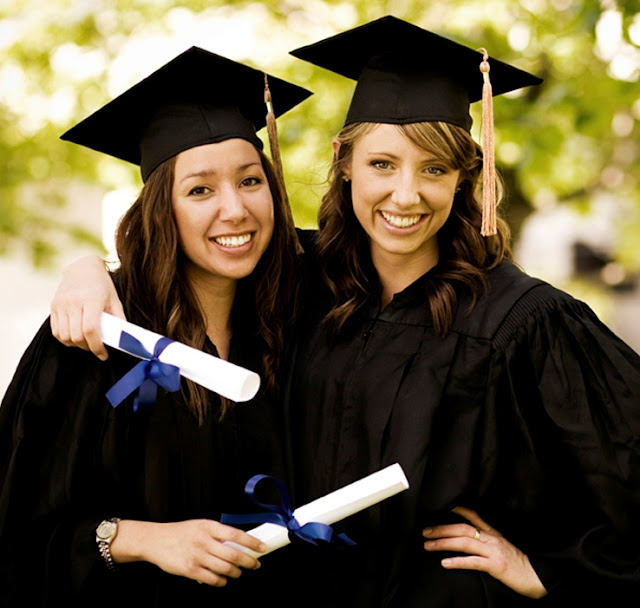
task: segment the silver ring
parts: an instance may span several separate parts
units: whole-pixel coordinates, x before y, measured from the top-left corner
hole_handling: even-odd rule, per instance
[[[480,540],[480,532],[476,527],[474,538],[474,540]]]

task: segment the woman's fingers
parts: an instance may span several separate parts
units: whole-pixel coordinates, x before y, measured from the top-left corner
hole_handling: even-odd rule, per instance
[[[538,598],[547,594],[537,574],[531,565],[527,555],[511,543],[482,519],[475,511],[459,506],[454,511],[468,520],[469,524],[463,523],[434,526],[423,530],[423,536],[427,539],[424,544],[425,551],[434,552],[444,551],[465,554],[460,556],[448,557],[442,560],[442,566],[449,569],[466,569],[486,572],[515,591],[528,597]]]
[[[494,529],[486,523],[479,515],[476,511],[468,508],[459,506],[451,510],[460,515],[466,519],[476,528],[481,531],[491,531]]]
[[[483,530],[468,524],[461,523],[430,527],[423,530],[423,537],[431,539],[454,537],[466,537],[475,541],[487,542],[491,535],[496,533],[492,530]]]
[[[69,265],[63,272],[62,280],[51,303],[51,326],[54,337],[67,346],[74,346],[89,350],[102,360],[108,358],[108,353],[101,339],[100,332],[100,318],[103,310],[124,319],[124,312],[111,278],[107,272],[101,259],[96,256],[86,256]]]
[[[258,553],[266,551],[264,543],[242,531],[212,520],[201,519],[169,523],[143,522],[125,520],[121,522],[122,528],[112,543],[112,554],[117,563],[124,563],[130,561],[147,561],[156,565],[166,572],[195,580],[214,586],[225,586],[227,578],[238,578],[244,569],[256,569],[260,567],[260,562],[241,548],[246,547]],[[231,540],[235,545],[225,544]]]

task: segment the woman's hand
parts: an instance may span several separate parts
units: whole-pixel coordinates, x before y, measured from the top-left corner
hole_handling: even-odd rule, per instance
[[[92,352],[101,360],[106,360],[109,356],[100,336],[100,316],[103,311],[124,319],[125,315],[113,283],[101,259],[96,256],[86,256],[74,262],[65,268],[62,280],[52,300],[50,322],[53,335],[66,346],[76,346]]]
[[[225,541],[230,541],[259,553],[266,551],[266,546],[259,540],[240,530],[215,521],[202,519],[171,523],[159,523],[125,520],[118,523],[118,531],[110,546],[113,559],[117,563],[137,561],[146,561],[154,564],[168,573],[185,577],[213,586],[220,587],[226,585],[227,578],[238,578],[241,574],[241,568],[256,569],[260,567],[259,561],[241,550],[225,544]]]
[[[485,523],[475,511],[462,507],[458,507],[452,510],[468,520],[470,524],[465,523],[436,526],[423,530],[423,536],[428,539],[424,545],[426,551],[449,551],[469,554],[467,556],[451,557],[442,560],[442,567],[449,569],[468,569],[486,572],[521,595],[536,599],[543,597],[547,592],[526,555],[506,539],[497,531]]]

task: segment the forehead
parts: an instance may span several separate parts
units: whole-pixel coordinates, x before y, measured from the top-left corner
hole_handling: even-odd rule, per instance
[[[194,147],[179,153],[176,157],[175,171],[176,177],[185,174],[200,171],[216,171],[239,170],[249,165],[261,164],[260,156],[254,145],[244,139],[234,138],[223,141]]]
[[[362,154],[385,153],[397,155],[404,155],[409,154],[427,156],[433,156],[435,152],[417,145],[406,135],[398,125],[382,123],[374,126],[358,137],[354,143],[354,154]]]

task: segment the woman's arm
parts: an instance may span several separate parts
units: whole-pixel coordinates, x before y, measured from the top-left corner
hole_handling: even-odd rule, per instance
[[[465,523],[436,526],[423,530],[423,536],[428,539],[424,545],[426,551],[449,551],[465,553],[467,556],[449,557],[442,560],[442,567],[449,569],[466,569],[486,572],[516,592],[529,598],[538,599],[546,595],[547,591],[531,564],[528,557],[493,528],[483,521],[475,511],[460,506],[452,510],[468,520],[470,524]]]
[[[86,256],[72,263],[64,270],[62,280],[52,300],[50,320],[52,332],[55,338],[67,346],[76,346],[90,351],[104,362],[109,356],[100,336],[100,316],[103,311],[124,319],[124,312],[113,283],[101,259],[96,256]]]
[[[168,573],[185,577],[213,586],[225,586],[228,577],[237,578],[242,574],[240,568],[255,569],[260,567],[259,561],[246,553],[223,543],[230,541],[258,552],[264,552],[267,548],[261,541],[240,530],[212,520],[201,519],[170,523],[159,523],[129,520],[123,520],[118,523],[118,531],[110,546],[112,557],[117,564],[138,561],[146,561],[154,564]]]

